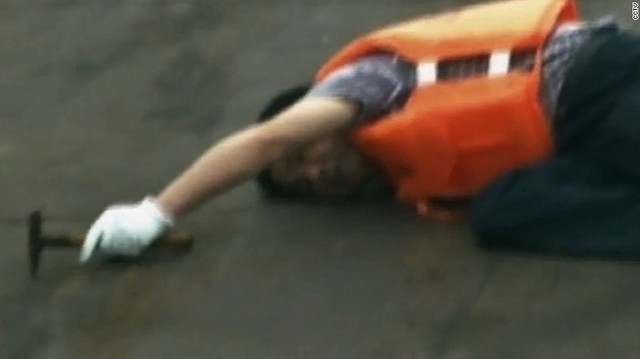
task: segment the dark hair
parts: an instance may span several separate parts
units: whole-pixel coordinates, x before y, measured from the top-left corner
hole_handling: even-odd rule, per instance
[[[298,101],[305,96],[311,87],[311,85],[301,85],[284,90],[279,93],[269,101],[260,113],[257,122],[260,123],[268,121],[278,114]],[[267,197],[271,199],[299,199],[303,197],[303,194],[290,188],[283,186],[273,179],[271,169],[268,167],[258,174],[256,181],[262,193]]]

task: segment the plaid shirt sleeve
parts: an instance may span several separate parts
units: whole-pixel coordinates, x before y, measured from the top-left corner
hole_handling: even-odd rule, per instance
[[[323,81],[315,85],[306,96],[315,97],[336,97],[353,101],[359,105],[359,112],[354,121],[354,125],[362,124],[383,117],[395,109],[401,107],[408,98],[414,88],[415,76],[415,67],[391,54],[384,53],[371,55],[340,68]]]
[[[365,57],[343,67],[318,84],[309,92],[308,96],[337,97],[353,101],[359,105],[360,109],[358,116],[353,120],[355,125],[377,120],[402,107],[409,97],[416,84],[416,67],[389,53],[379,53]],[[558,98],[567,70],[579,48],[589,40],[591,31],[598,28],[618,26],[614,19],[609,16],[590,23],[582,23],[560,26],[550,38],[543,51],[542,78],[540,97],[549,119],[553,118]],[[438,62],[436,72],[437,81],[452,81],[474,76],[486,76],[489,65],[489,54],[442,60]],[[533,67],[535,59],[535,49],[512,50],[508,71],[530,71]]]

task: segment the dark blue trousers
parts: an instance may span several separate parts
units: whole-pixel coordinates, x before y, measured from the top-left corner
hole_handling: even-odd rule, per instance
[[[487,248],[550,253],[575,256],[618,257],[640,259],[640,39],[627,32],[608,36],[582,52],[581,56],[571,68],[559,99],[558,115],[554,122],[557,155],[548,161],[528,167],[516,169],[495,181],[474,200],[471,210],[471,228],[478,241]]]

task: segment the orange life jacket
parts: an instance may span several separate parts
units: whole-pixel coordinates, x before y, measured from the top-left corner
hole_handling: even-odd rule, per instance
[[[417,66],[417,81],[416,88],[403,108],[397,112],[355,131],[353,138],[359,148],[378,163],[398,191],[399,199],[412,203],[420,203],[430,197],[473,195],[498,176],[515,167],[540,161],[552,153],[553,147],[547,119],[539,98],[543,46],[555,27],[561,23],[578,20],[576,5],[573,0],[514,0],[473,5],[440,15],[423,17],[391,26],[356,39],[331,59],[318,73],[317,80],[322,80],[339,68],[371,52],[382,51],[392,52]],[[439,61],[487,54],[489,65],[487,74],[458,80],[436,81]],[[535,50],[535,63],[532,71],[508,71],[511,53],[520,50]]]

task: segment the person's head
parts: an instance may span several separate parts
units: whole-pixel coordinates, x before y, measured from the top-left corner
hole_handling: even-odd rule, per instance
[[[259,187],[267,197],[275,199],[310,199],[315,200],[352,198],[359,194],[361,190],[371,178],[373,173],[370,165],[363,155],[355,148],[349,139],[348,133],[339,133],[334,135],[320,138],[292,152],[277,160],[261,172],[256,179]],[[270,100],[259,115],[258,122],[265,122],[292,105],[305,96],[310,86],[300,86],[285,90]]]

